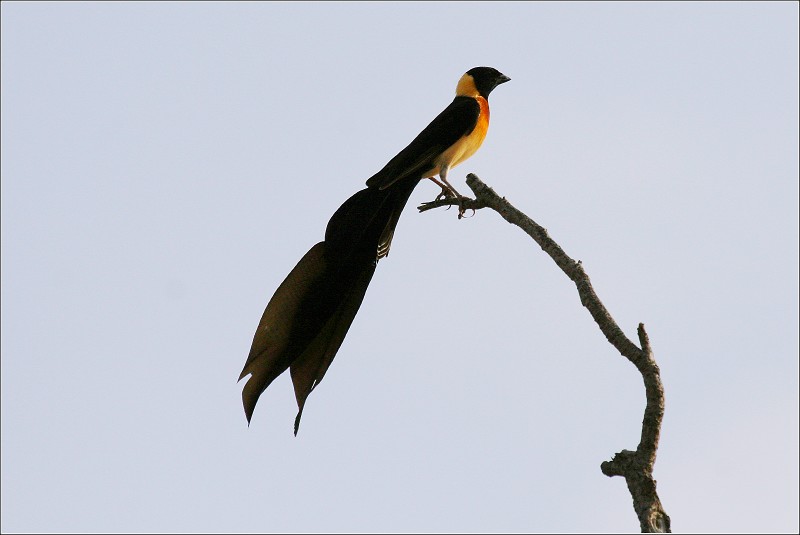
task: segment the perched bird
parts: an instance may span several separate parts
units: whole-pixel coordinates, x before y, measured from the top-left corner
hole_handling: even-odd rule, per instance
[[[490,115],[487,97],[497,85],[507,82],[511,79],[491,67],[476,67],[466,72],[460,79],[456,88],[456,97],[411,143],[394,157],[379,171],[367,180],[368,187],[387,189],[400,180],[429,178],[442,188],[441,196],[462,197],[447,180],[448,170],[472,156],[481,145],[487,133]]]
[[[464,73],[457,85],[455,99],[404,149],[367,181],[367,187],[351,196],[334,214],[328,222],[324,239],[309,250],[280,285],[266,307],[254,336],[250,352],[238,380],[250,375],[243,388],[242,396],[245,413],[249,423],[259,397],[272,381],[289,368],[298,406],[294,429],[296,436],[307,397],[322,379],[336,354],[360,306],[379,260],[388,254],[399,217],[416,185],[424,178],[430,178],[442,188],[440,196],[461,197],[447,181],[447,171],[474,154],[485,138],[489,121],[488,96],[496,86],[510,79],[491,67],[476,67]]]

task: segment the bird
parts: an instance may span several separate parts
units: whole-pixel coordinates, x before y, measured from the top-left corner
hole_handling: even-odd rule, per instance
[[[458,81],[454,100],[406,147],[395,156],[379,171],[367,180],[367,186],[385,189],[402,180],[412,178],[428,178],[441,187],[443,192],[436,198],[445,197],[463,198],[447,180],[448,171],[474,154],[482,144],[487,134],[490,115],[488,100],[489,94],[500,84],[510,81],[509,77],[490,67],[476,67],[466,72]]]
[[[475,67],[462,75],[458,81],[454,100],[402,150],[366,181],[366,188],[356,192],[339,207],[328,222],[323,240],[310,248],[279,286],[268,303],[256,330],[246,362],[238,381],[250,375],[242,390],[243,407],[249,425],[259,397],[276,378],[289,368],[298,407],[293,429],[296,436],[307,398],[322,380],[340,347],[360,307],[379,260],[387,257],[399,218],[411,194],[421,180],[428,178],[442,188],[437,199],[444,197],[463,198],[447,180],[448,171],[474,154],[485,139],[489,122],[488,98],[493,89],[511,79],[492,67]]]

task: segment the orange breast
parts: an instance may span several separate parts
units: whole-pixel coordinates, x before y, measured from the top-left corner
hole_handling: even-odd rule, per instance
[[[485,98],[479,96],[475,98],[479,102],[480,108],[480,112],[476,126],[469,134],[464,136],[446,151],[442,155],[439,159],[437,167],[440,168],[443,164],[449,167],[453,167],[464,161],[473,155],[481,145],[485,138],[488,130],[489,120],[489,108],[488,103]],[[439,169],[435,169],[435,174],[438,174]]]

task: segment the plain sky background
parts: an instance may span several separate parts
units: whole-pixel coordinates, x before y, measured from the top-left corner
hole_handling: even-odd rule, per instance
[[[2,532],[231,532],[514,532],[639,531],[624,480],[602,476],[599,463],[637,445],[645,397],[641,377],[612,349],[581,305],[574,285],[530,239],[488,209],[459,222],[453,209],[418,214],[414,206],[437,195],[436,185],[421,183],[401,219],[390,256],[380,264],[359,313],[326,378],[309,398],[298,438],[291,436],[296,407],[288,375],[281,376],[262,396],[249,429],[241,406],[239,376],[264,305],[297,261],[321,237],[330,214],[450,102],[459,76],[473,66],[491,65],[513,78],[491,95],[492,125],[481,151],[449,174],[456,188],[468,193],[463,176],[472,171],[544,227],[572,257],[582,261],[599,295],[629,337],[645,322],[666,387],[666,413],[655,471],[660,496],[677,532],[798,532],[798,3],[36,3],[2,2]]]

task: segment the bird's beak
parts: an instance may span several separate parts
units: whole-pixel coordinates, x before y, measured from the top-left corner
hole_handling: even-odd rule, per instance
[[[511,78],[505,75],[501,75],[497,80],[497,85],[507,82],[511,80]]]

